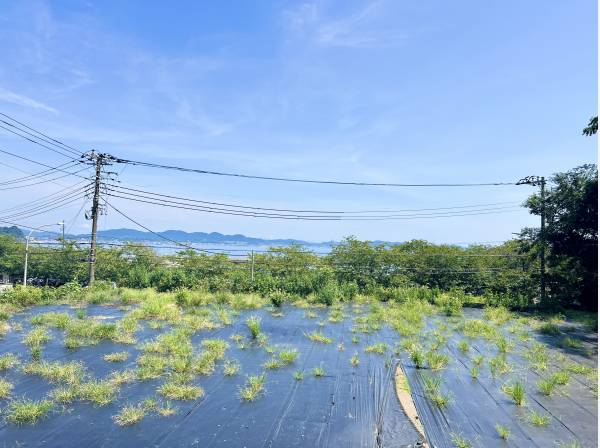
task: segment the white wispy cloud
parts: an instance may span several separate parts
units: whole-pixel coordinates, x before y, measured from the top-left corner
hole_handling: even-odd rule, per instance
[[[41,102],[20,94],[14,92],[0,87],[0,101],[3,101],[18,105],[35,109],[44,110],[53,113],[59,113],[56,109]]]
[[[290,30],[305,38],[307,34],[314,44],[327,47],[343,47],[360,49],[385,48],[397,46],[403,44],[407,37],[405,33],[395,27],[388,26],[381,20],[386,18],[386,1],[370,1],[367,5],[341,17],[332,17],[327,15],[323,3],[316,1],[303,4],[283,14],[287,22]]]

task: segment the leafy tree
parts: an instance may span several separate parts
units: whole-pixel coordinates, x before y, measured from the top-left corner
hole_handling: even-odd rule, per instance
[[[583,135],[589,136],[593,135],[597,133],[598,125],[598,117],[596,116],[591,118],[588,124],[583,130]]]
[[[550,190],[546,195],[545,207],[547,224],[544,237],[548,250],[547,260],[549,299],[552,303],[568,306],[580,306],[587,309],[598,309],[597,266],[598,192],[597,166],[592,164],[587,164],[563,173],[558,173],[552,177]],[[525,247],[529,250],[538,248],[542,237],[538,229],[524,229],[521,235],[524,239]],[[536,193],[528,198],[526,205],[532,214],[541,215],[542,205],[540,195]]]

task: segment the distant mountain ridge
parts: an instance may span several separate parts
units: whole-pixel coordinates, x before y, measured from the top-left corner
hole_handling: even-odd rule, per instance
[[[207,233],[205,232],[188,232],[180,230],[168,230],[156,233],[164,237],[178,242],[199,243],[233,243],[243,245],[291,245],[295,244],[312,246],[325,245],[331,245],[333,242],[311,242],[294,239],[266,239],[250,237],[240,234],[229,235],[216,232]],[[99,240],[141,241],[148,241],[165,242],[164,239],[150,232],[141,231],[125,228],[98,231]],[[79,235],[67,236],[79,239],[89,239],[89,234],[81,234]]]

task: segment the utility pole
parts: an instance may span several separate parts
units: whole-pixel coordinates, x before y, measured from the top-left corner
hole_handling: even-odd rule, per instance
[[[254,282],[254,250],[252,250],[251,253],[251,280],[253,284]]]
[[[65,245],[65,222],[63,219],[62,221],[57,223],[58,226],[59,224],[62,228],[62,238],[63,248]]]
[[[545,198],[545,188],[546,182],[545,177],[533,176],[527,176],[517,182],[517,185],[523,185],[540,186],[540,212],[541,218],[539,238],[540,242],[539,252],[540,264],[540,302],[545,305],[546,302],[546,280],[545,276],[546,272],[545,245],[546,247],[545,234],[546,215]]]
[[[94,193],[93,197],[91,213],[92,225],[91,242],[89,260],[89,282],[90,286],[94,282],[95,278],[96,246],[97,238],[97,230],[99,210],[100,189],[101,181],[102,167],[104,163],[104,155],[99,153],[97,154],[92,150],[91,156],[91,160],[95,165]]]

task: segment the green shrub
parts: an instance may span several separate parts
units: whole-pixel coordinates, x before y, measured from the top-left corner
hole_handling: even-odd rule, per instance
[[[328,282],[321,288],[316,292],[316,300],[317,302],[325,305],[330,306],[339,298],[339,290],[336,283],[332,282]]]
[[[457,316],[461,314],[461,310],[463,305],[463,298],[460,294],[456,292],[450,293],[443,293],[438,296],[434,299],[435,304],[439,307],[444,314],[448,316]]]
[[[287,295],[283,292],[278,290],[269,294],[268,297],[272,304],[274,306],[278,308],[283,304],[287,297]]]

